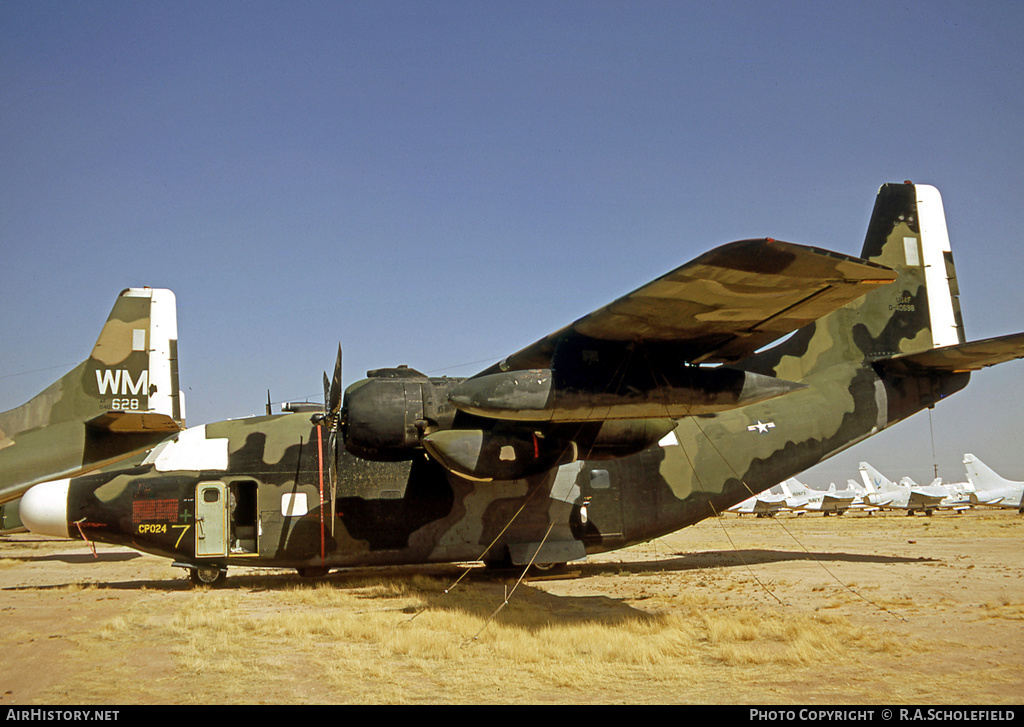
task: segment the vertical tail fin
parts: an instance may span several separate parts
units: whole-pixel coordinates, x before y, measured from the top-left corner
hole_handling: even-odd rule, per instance
[[[865,488],[869,494],[875,494],[896,487],[893,483],[869,464],[865,462],[861,462],[859,466],[859,471]]]
[[[978,490],[988,490],[1018,485],[1022,483],[1009,480],[1001,476],[972,454],[966,453],[963,460],[968,479]]]
[[[801,381],[810,374],[838,363],[872,362],[929,351],[938,347],[963,343],[964,337],[956,279],[941,198],[935,187],[905,183],[883,185],[878,191],[860,257],[893,269],[897,274],[897,279],[813,323],[766,353],[759,362],[769,366],[768,373],[787,380]]]
[[[9,437],[25,431],[64,422],[85,422],[97,428],[125,432],[149,431],[155,429],[176,430],[184,425],[178,377],[176,305],[174,294],[165,289],[132,288],[121,291],[88,359],[21,407],[0,414],[0,428]]]
[[[894,284],[867,296],[864,312],[876,327],[885,324],[872,332],[871,350],[865,351],[870,357],[877,358],[917,352],[939,347],[965,343],[957,282],[941,196],[933,186],[906,184],[885,184],[878,190],[861,257],[889,266],[900,275]]]
[[[784,485],[791,495],[798,497],[808,496],[810,494],[804,484],[795,478],[789,478],[783,483]]]
[[[91,420],[92,425],[119,431],[142,431],[160,427],[176,429],[183,425],[184,416],[178,379],[176,301],[173,292],[165,289],[133,288],[121,293],[84,367],[80,393],[88,402],[85,406],[95,408],[99,417]]]

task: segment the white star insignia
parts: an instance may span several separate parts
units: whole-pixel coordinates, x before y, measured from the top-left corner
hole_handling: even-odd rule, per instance
[[[776,426],[774,422],[761,422],[759,419],[756,423],[747,427],[748,431],[756,431],[760,433],[767,433],[769,429],[773,428]]]

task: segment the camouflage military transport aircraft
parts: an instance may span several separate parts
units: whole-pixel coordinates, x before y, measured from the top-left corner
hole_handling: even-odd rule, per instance
[[[175,297],[169,290],[140,288],[124,290],[118,297],[89,358],[24,405],[0,414],[0,505],[4,505],[4,528],[17,527],[13,504],[31,485],[61,477],[71,477],[104,466],[142,450],[149,449],[182,427],[177,364],[177,330]]]
[[[506,358],[469,379],[431,378],[405,367],[376,370],[341,393],[340,349],[333,382],[325,379],[326,410],[220,422],[185,430],[125,465],[37,485],[22,499],[21,518],[36,532],[120,544],[173,559],[200,583],[220,583],[231,565],[288,567],[313,576],[343,566],[475,561],[493,564],[559,564],[651,539],[698,522],[802,471],[965,387],[972,370],[1024,356],[1024,333],[965,344],[956,282],[940,195],[932,186],[886,184],[879,192],[860,259],[769,239],[739,241],[719,247]]]

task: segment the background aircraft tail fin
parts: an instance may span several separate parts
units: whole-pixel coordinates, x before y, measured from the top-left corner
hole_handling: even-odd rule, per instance
[[[963,460],[968,479],[978,490],[988,490],[1021,484],[1004,478],[997,473],[972,454],[966,453]]]
[[[783,483],[788,491],[789,494],[799,497],[806,496],[809,494],[805,485],[796,478],[789,478]]]
[[[173,292],[164,289],[132,288],[121,291],[89,357],[56,382],[25,404],[0,415],[0,433],[9,438],[26,431],[64,422],[81,421],[100,429],[118,432],[174,431],[183,427],[184,419],[178,380],[176,303]]]
[[[872,494],[892,488],[894,484],[867,462],[861,462],[859,466],[859,470],[864,486],[868,493]]]

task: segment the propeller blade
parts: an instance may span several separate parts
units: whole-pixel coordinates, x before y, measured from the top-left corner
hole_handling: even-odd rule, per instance
[[[333,428],[328,439],[329,445],[328,449],[329,455],[328,469],[329,473],[330,505],[330,533],[332,537],[334,536],[335,524],[337,517],[337,486],[338,482],[337,467],[337,457],[338,453],[337,446],[337,429]]]
[[[338,431],[340,424],[339,420],[342,400],[341,382],[342,378],[342,348],[339,342],[335,368],[332,378],[329,383],[325,372],[324,377],[326,414],[330,421],[329,450],[329,468],[330,508],[331,516],[330,531],[333,538],[337,511],[337,490],[338,476],[337,471],[338,449]]]
[[[328,413],[336,418],[337,414],[340,410],[342,394],[341,387],[342,359],[342,349],[339,342],[337,357],[333,377],[327,390],[328,394],[328,404],[327,409]],[[325,375],[325,385],[326,383],[326,373]]]

